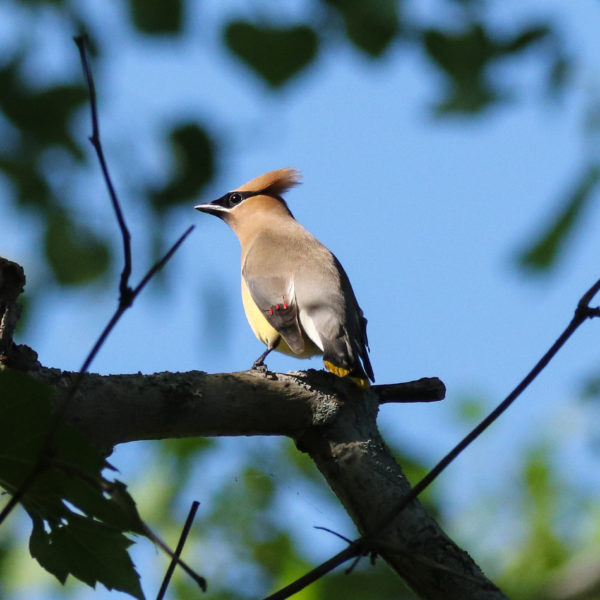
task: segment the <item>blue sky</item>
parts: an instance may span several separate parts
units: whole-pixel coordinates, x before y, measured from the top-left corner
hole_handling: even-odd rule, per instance
[[[597,2],[569,3],[530,1],[499,6],[495,19],[508,24],[540,14],[556,14],[582,62],[573,91],[557,104],[541,102],[543,75],[531,58],[497,75],[514,81],[514,102],[494,108],[474,120],[435,121],[427,110],[441,83],[418,53],[396,47],[377,65],[345,47],[329,52],[281,94],[271,96],[242,65],[218,50],[213,26],[227,15],[237,15],[236,4],[205,3],[190,17],[199,34],[180,45],[131,43],[116,3],[88,2],[89,12],[111,35],[110,53],[118,64],[96,75],[105,149],[133,237],[135,281],[148,265],[149,250],[144,233],[151,225],[138,203],[142,167],[152,166],[158,180],[166,178],[170,158],[159,151],[158,139],[166,122],[210,116],[212,132],[225,142],[219,178],[199,201],[212,199],[265,171],[291,165],[303,171],[304,184],[286,195],[294,216],[334,252],[347,270],[365,314],[377,384],[439,375],[449,388],[443,404],[419,406],[385,406],[379,420],[385,435],[432,465],[468,428],[457,416],[460,399],[469,394],[492,407],[510,391],[566,326],[578,297],[600,276],[597,239],[600,209],[593,205],[553,277],[524,278],[515,267],[514,256],[533,232],[539,231],[576,178],[587,153],[582,118],[598,76]],[[160,224],[173,240],[191,223],[197,227],[168,268],[164,282],[154,282],[122,320],[93,365],[92,371],[107,373],[202,370],[213,372],[245,370],[263,349],[246,323],[239,296],[239,246],[234,234],[220,221],[194,211],[191,204]],[[576,384],[598,364],[598,323],[588,323],[501,421],[439,480],[449,515],[458,519],[475,498],[491,495],[517,476],[519,453],[512,449],[555,438],[564,477],[577,480],[593,462],[584,442],[590,426],[575,403]],[[22,341],[37,350],[44,365],[76,370],[115,306],[117,276],[109,291],[95,288],[70,294],[51,293]],[[0,219],[11,224],[0,244],[0,253],[23,264],[31,283],[39,272],[40,250],[31,246],[33,221],[17,228],[17,215],[5,202],[0,205]],[[110,206],[95,162],[84,178],[63,182],[77,190],[79,202],[71,208],[85,215],[90,224],[112,229]],[[31,68],[53,76],[80,68],[69,29],[55,28],[41,36],[40,47],[48,49]],[[269,368],[282,371],[321,367],[320,360],[302,361],[282,356],[269,356]],[[136,450],[118,450],[112,461],[135,480]],[[309,500],[293,510],[323,524],[322,512],[308,508]],[[74,126],[83,138],[90,133],[86,111]],[[244,449],[244,439],[226,442],[230,456]],[[598,489],[598,479],[591,476],[590,487]]]

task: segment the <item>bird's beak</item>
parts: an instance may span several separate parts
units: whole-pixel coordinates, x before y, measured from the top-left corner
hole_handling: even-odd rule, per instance
[[[201,203],[194,206],[195,209],[206,213],[214,215],[218,217],[223,218],[228,211],[226,208],[217,203],[218,201],[211,202]]]

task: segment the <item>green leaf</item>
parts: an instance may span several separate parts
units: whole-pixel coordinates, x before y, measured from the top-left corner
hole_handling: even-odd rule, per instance
[[[535,242],[520,253],[518,259],[520,266],[533,272],[539,272],[547,271],[554,266],[569,237],[573,234],[577,223],[580,219],[584,209],[600,181],[600,167],[592,164],[577,180],[572,190],[567,196],[557,214],[555,214],[540,235],[535,237]]]
[[[474,25],[465,31],[454,34],[432,29],[425,31],[423,39],[424,47],[430,57],[446,76],[447,81],[446,98],[434,107],[439,114],[455,112],[472,113],[479,111],[499,98],[486,79],[486,67],[495,55],[495,46],[481,25]]]
[[[37,208],[44,209],[50,204],[51,196],[51,191],[45,177],[40,171],[39,167],[29,154],[25,152],[15,152],[5,156],[0,156],[0,168],[12,182],[16,188],[18,202],[22,206],[33,206]]]
[[[490,33],[483,23],[473,23],[462,31],[452,32],[435,29],[429,29],[424,32],[423,39],[424,48],[433,62],[444,74],[446,81],[445,98],[434,106],[437,114],[454,113],[478,113],[492,103],[508,97],[507,93],[502,93],[492,85],[489,75],[491,67],[545,39],[550,33],[550,27],[544,24],[537,25],[524,29],[507,39],[503,39]]]
[[[557,54],[550,64],[547,77],[547,86],[548,94],[553,97],[557,97],[561,92],[565,91],[568,82],[572,79],[573,71],[573,64],[569,57],[563,54]]]
[[[591,375],[588,375],[581,385],[580,394],[581,398],[586,401],[592,400],[597,401],[600,399],[600,375],[595,374]]]
[[[108,588],[125,591],[137,598],[142,598],[137,574],[126,551],[132,541],[123,535],[124,530],[143,534],[144,530],[133,500],[122,483],[106,481],[100,473],[108,464],[85,437],[67,425],[59,425],[49,447],[45,448],[49,428],[54,424],[50,403],[52,389],[21,373],[3,370],[0,375],[0,486],[10,492],[15,491],[41,458],[39,475],[23,496],[22,503],[34,522],[29,547],[32,555],[64,584],[69,573],[93,586],[99,581]]]
[[[171,180],[161,189],[150,193],[152,205],[157,210],[163,210],[176,205],[187,202],[199,194],[202,189],[214,178],[216,169],[215,164],[214,142],[204,129],[193,123],[188,123],[178,127],[171,132],[170,139],[173,153],[176,159],[175,173]]]
[[[524,29],[518,33],[511,39],[506,41],[499,46],[505,53],[517,53],[526,50],[531,46],[547,38],[551,33],[551,28],[545,24],[540,24]]]
[[[80,224],[75,224],[63,211],[55,211],[48,216],[44,242],[46,255],[55,276],[58,282],[65,285],[78,285],[92,281],[106,273],[110,265],[110,255],[108,245],[91,230]]]
[[[48,427],[50,416],[50,404],[51,388],[36,381],[19,371],[0,371],[0,396],[2,400],[0,404],[0,484],[7,489],[12,489],[7,479],[2,477],[2,466],[6,465],[12,473],[15,469],[20,474],[23,470],[23,464],[31,463],[41,448],[41,441]],[[14,462],[22,463],[15,467]]]
[[[73,114],[88,98],[87,89],[82,85],[59,85],[42,90],[31,89],[24,82],[20,71],[21,63],[16,59],[0,70],[0,109],[5,117],[14,125],[21,135],[21,144],[34,156],[47,146],[61,146],[66,149],[76,158],[81,160],[84,155],[78,142],[74,140],[69,131],[69,122]]]
[[[183,11],[182,0],[170,0],[167,2],[140,0],[130,0],[129,4],[132,21],[139,31],[148,34],[176,34],[180,32],[182,28],[183,18]]]
[[[315,59],[318,48],[318,40],[314,30],[304,24],[291,27],[257,26],[250,23],[239,21],[233,21],[228,24],[224,33],[225,44],[232,52],[252,69],[268,84],[274,88],[280,87],[286,83]]]
[[[374,57],[378,57],[387,49],[398,33],[400,28],[397,7],[397,0],[372,0],[368,2],[361,0],[326,0],[328,4],[338,10],[344,19],[348,38],[357,48]]]
[[[46,532],[40,524],[34,521],[35,542],[30,544],[31,553],[40,563],[45,568],[64,582],[67,572],[94,588],[99,581],[109,590],[116,589],[127,593],[136,598],[143,600],[144,596],[139,581],[139,577],[128,554],[127,549],[133,542],[125,536],[101,523],[72,513],[67,523],[59,525]]]
[[[56,551],[56,548],[52,544],[50,536],[44,529],[43,520],[30,513],[33,523],[33,528],[29,543],[29,548],[31,556],[36,559],[41,566],[53,575],[64,585],[70,571],[67,561],[61,552]]]
[[[485,404],[482,397],[475,393],[465,393],[457,398],[454,407],[457,414],[462,422],[474,424],[480,421],[485,416]]]

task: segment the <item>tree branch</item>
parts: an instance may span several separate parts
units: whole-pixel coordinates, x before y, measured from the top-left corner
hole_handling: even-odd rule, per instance
[[[13,343],[13,336],[15,327],[21,312],[17,299],[24,289],[25,283],[25,276],[22,267],[16,263],[12,262],[0,257],[0,360],[4,360],[11,351]]]
[[[298,448],[309,454],[364,536],[372,530],[383,514],[388,514],[412,489],[380,436],[376,424],[379,404],[400,393],[415,398],[439,395],[442,384],[431,378],[392,386],[376,386],[366,392],[353,384],[323,371],[298,372],[289,374],[249,372],[209,375],[203,372],[118,375],[106,376],[68,372],[43,367],[33,358],[34,353],[17,346],[14,353],[31,360],[23,359],[16,365],[34,378],[55,388],[55,406],[60,407],[61,390],[73,388],[74,378],[81,380],[71,402],[65,408],[64,418],[108,454],[116,444],[139,440],[205,436],[285,435],[295,440]],[[496,599],[505,597],[485,576],[469,556],[452,542],[418,501],[414,501],[376,538],[370,537],[368,549],[362,542],[354,542],[344,552],[347,560],[375,550],[396,570],[421,598],[452,600],[461,598]]]
[[[382,514],[388,514],[402,497],[410,492],[410,486],[377,431],[376,418],[380,401],[374,389],[365,393],[351,383],[321,371],[289,374],[248,372],[209,375],[198,371],[184,373],[158,373],[150,375],[84,375],[77,392],[64,417],[103,449],[109,451],[116,444],[139,440],[205,436],[285,435],[295,440],[299,448],[310,455],[363,534],[371,530]],[[504,596],[482,573],[469,556],[452,542],[417,500],[395,520],[374,542],[383,557],[422,598],[468,598],[496,599]],[[76,374],[36,366],[29,372],[33,377],[60,390],[69,385]],[[360,555],[364,550],[359,546],[351,546],[347,558]]]

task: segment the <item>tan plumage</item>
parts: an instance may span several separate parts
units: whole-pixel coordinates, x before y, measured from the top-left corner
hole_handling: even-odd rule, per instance
[[[268,347],[255,364],[260,364],[272,349],[300,357],[306,357],[322,353],[326,368],[340,376],[349,375],[362,385],[368,385],[368,379],[375,380],[367,352],[366,321],[356,299],[347,275],[334,255],[294,219],[281,194],[299,183],[300,176],[297,170],[286,168],[263,174],[211,203],[196,205],[197,209],[220,217],[234,230],[241,244],[242,284],[242,300],[248,321],[257,338]]]
[[[261,175],[238,187],[235,191],[245,191],[268,190],[270,194],[281,195],[291,188],[300,184],[301,176],[300,172],[293,168],[288,167],[269,172]]]

